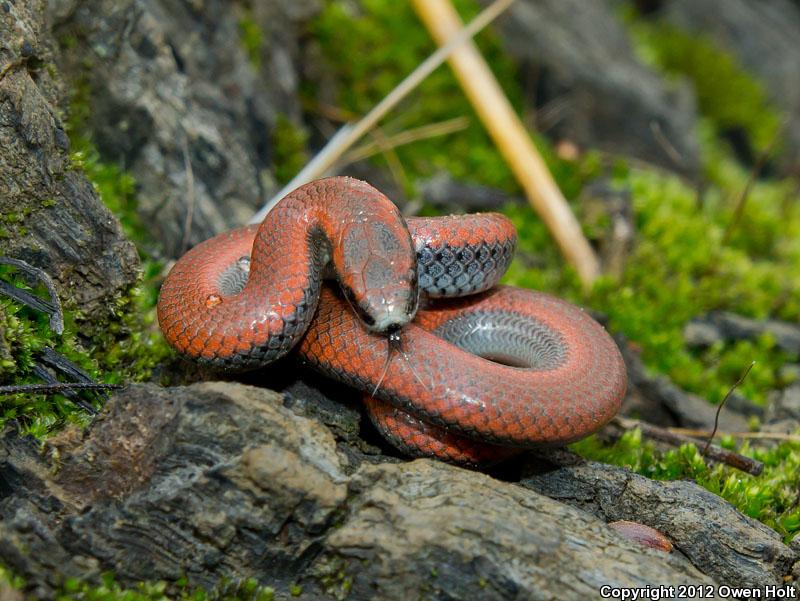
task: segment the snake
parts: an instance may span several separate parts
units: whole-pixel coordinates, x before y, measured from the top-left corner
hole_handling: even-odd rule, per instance
[[[607,331],[582,308],[542,292],[497,284],[513,258],[517,233],[511,220],[497,213],[404,219],[397,207],[383,194],[366,182],[347,177],[332,177],[309,182],[286,195],[260,223],[222,233],[193,247],[175,263],[162,284],[157,305],[158,322],[167,342],[183,356],[216,369],[235,371],[260,368],[292,353],[311,368],[361,391],[369,417],[379,432],[402,453],[473,465],[489,465],[527,448],[564,445],[591,435],[619,411],[627,383],[625,366],[617,345]]]

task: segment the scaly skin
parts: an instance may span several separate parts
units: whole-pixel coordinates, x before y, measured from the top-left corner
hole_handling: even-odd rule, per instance
[[[399,449],[415,455],[434,456],[461,463],[485,464],[507,456],[509,451],[471,442],[475,440],[513,447],[559,446],[586,437],[610,420],[617,413],[626,388],[626,368],[616,345],[603,328],[583,311],[564,301],[542,293],[509,287],[498,287],[479,295],[439,302],[418,314],[416,320],[403,329],[402,350],[390,362],[376,396],[384,402],[366,399],[374,423]],[[300,356],[316,369],[367,393],[372,392],[386,365],[387,344],[384,337],[366,331],[331,289],[324,288],[318,314],[298,348]],[[547,368],[524,368],[498,364],[470,353],[440,338],[437,334],[446,325],[476,313],[502,318],[524,316],[550,336],[542,345],[549,356]]]
[[[330,178],[309,183],[286,196],[260,225],[233,230],[195,246],[176,263],[162,287],[157,308],[160,327],[168,342],[178,351],[207,364],[227,369],[258,368],[283,356],[297,344],[315,314],[324,267],[332,261],[346,295],[363,320],[379,331],[405,325],[415,314],[418,300],[416,263],[411,238],[396,207],[388,199],[366,183],[350,178]],[[242,257],[250,256],[249,278],[242,292],[227,295],[219,286],[220,275]]]
[[[158,308],[159,322],[167,340],[184,355],[224,369],[254,368],[271,362],[296,347],[300,357],[320,371],[370,394],[365,400],[373,422],[401,451],[463,463],[484,464],[510,455],[509,448],[564,444],[592,434],[617,412],[626,388],[626,374],[619,351],[604,329],[575,306],[541,293],[504,287],[491,289],[510,263],[516,234],[509,220],[496,214],[409,220],[407,228],[393,204],[370,185],[348,178],[330,178],[305,185],[284,198],[259,226],[238,229],[198,245],[178,261],[162,287]],[[334,265],[342,295],[321,282],[328,263]],[[435,300],[417,315],[417,280],[425,297],[469,296]],[[235,266],[252,253],[248,278],[242,290],[243,275]],[[399,333],[399,349],[387,343],[387,333]],[[484,359],[472,353],[488,355],[515,367]]]

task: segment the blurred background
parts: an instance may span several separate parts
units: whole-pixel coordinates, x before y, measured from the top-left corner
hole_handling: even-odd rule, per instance
[[[757,362],[725,408],[727,431],[778,431],[786,437],[763,447],[736,436],[723,436],[723,444],[764,461],[768,467],[760,479],[706,466],[693,447],[660,452],[633,430],[611,440],[593,439],[578,446],[587,455],[628,466],[652,477],[692,477],[790,539],[800,527],[797,499],[800,445],[793,437],[800,418],[800,188],[800,2],[789,0],[519,0],[475,40],[543,157],[601,261],[604,273],[590,290],[582,287],[492,142],[448,66],[441,66],[340,161],[334,172],[364,178],[384,192],[408,215],[497,210],[513,218],[520,235],[518,254],[505,282],[558,294],[592,310],[641,365],[641,379],[652,387],[629,400],[629,415],[659,419],[662,425],[708,427],[708,413],[694,420],[671,405],[649,415],[644,407],[656,381],[709,406],[720,402],[753,361]],[[56,346],[105,382],[152,378],[169,355],[153,323],[153,303],[166,267],[192,245],[245,222],[345,124],[364,115],[437,47],[408,3],[389,0],[53,0],[12,7],[18,21],[6,47],[32,74],[36,89],[20,87],[14,111],[42,100],[58,126],[51,145],[64,158],[66,183],[78,169],[93,185],[70,187],[74,194],[97,194],[118,218],[136,250],[122,244],[104,273],[88,276],[79,270],[54,274],[58,282],[89,280],[93,291],[68,300],[67,338]],[[45,177],[14,191],[0,180],[6,195],[1,247],[37,259],[30,240],[38,231],[13,204],[70,197]],[[53,404],[25,395],[4,402],[5,419],[20,417],[30,432],[41,436],[68,421],[79,421],[69,403]],[[25,380],[41,331],[12,324],[5,315],[7,364],[0,363],[0,383]],[[50,155],[4,138],[7,174],[15,164],[38,165]],[[453,0],[462,20],[469,21],[489,2]],[[108,231],[101,247],[117,245],[115,233]]]

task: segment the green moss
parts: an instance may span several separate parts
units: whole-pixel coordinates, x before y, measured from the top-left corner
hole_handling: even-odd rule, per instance
[[[151,259],[143,249],[155,246],[137,211],[136,183],[132,175],[115,163],[104,161],[92,142],[87,123],[91,110],[91,88],[86,78],[80,78],[75,83],[71,99],[69,119],[66,128],[70,137],[72,162],[75,167],[81,169],[92,183],[101,200],[119,220],[126,236],[137,244],[142,265],[142,274],[139,281],[114,301],[109,321],[96,329],[97,333],[86,345],[88,350],[98,358],[98,366],[108,382],[117,382],[146,379],[152,369],[171,353],[156,327],[155,305],[158,291],[155,283],[163,265]]]
[[[800,207],[792,201],[793,181],[758,181],[752,188],[738,223],[734,223],[736,205],[750,175],[717,138],[717,131],[739,128],[747,133],[756,148],[764,148],[777,132],[777,116],[759,83],[726,54],[719,51],[708,40],[637,21],[631,26],[637,48],[661,71],[688,77],[697,89],[704,118],[700,130],[705,177],[709,183],[701,193],[677,177],[644,168],[633,169],[620,161],[605,167],[599,155],[590,154],[575,162],[560,161],[542,138],[535,139],[557,181],[579,216],[582,208],[575,201],[584,185],[597,176],[610,177],[618,188],[632,195],[638,239],[621,278],[603,277],[589,294],[583,292],[574,271],[566,266],[545,226],[526,205],[504,208],[519,231],[518,257],[504,280],[508,283],[552,292],[609,315],[610,330],[625,333],[641,350],[647,368],[670,376],[677,384],[717,403],[753,360],[757,363],[738,391],[761,404],[769,391],[784,383],[778,372],[786,362],[798,360],[777,349],[769,336],[753,341],[716,345],[700,352],[686,347],[682,333],[687,321],[710,310],[725,309],[756,318],[771,317],[800,320]],[[329,1],[313,30],[342,85],[341,106],[355,114],[364,114],[433,49],[428,35],[409,8],[382,0],[364,0],[358,13],[350,2]],[[440,169],[449,171],[454,177],[517,192],[518,186],[474,115],[448,68],[438,70],[389,118],[385,129],[395,131],[467,114],[473,118],[469,129],[445,138],[418,142],[396,150],[412,191],[416,180]],[[658,458],[637,440],[630,442],[630,453],[639,456],[637,469],[658,477],[697,477],[700,482],[785,533],[797,530],[789,527],[796,516],[767,501],[782,496],[770,490],[770,475],[738,485],[726,475],[705,468],[691,447]],[[522,95],[514,85],[514,67],[499,53],[493,40],[482,34],[478,42],[516,107]],[[777,464],[769,474],[780,474],[791,485],[792,455],[783,444],[770,459]],[[463,18],[475,13],[474,3],[458,2]],[[620,450],[616,446],[602,459],[620,463],[612,457]],[[587,224],[587,230],[602,228],[602,220]]]
[[[561,268],[561,258],[553,248],[543,225],[524,207],[513,207],[507,212],[518,227],[520,255],[535,255],[542,267],[533,269],[517,259],[505,280],[519,286],[553,291],[608,315],[611,331],[621,331],[641,347],[643,359],[650,368],[669,375],[677,384],[717,402],[753,359],[758,362],[740,391],[757,402],[764,402],[766,393],[780,383],[778,371],[791,357],[776,349],[773,340],[766,336],[756,341],[716,346],[701,352],[687,349],[681,331],[690,319],[712,310],[729,310],[755,318],[773,316],[789,320],[800,319],[800,274],[795,267],[800,256],[800,238],[795,233],[800,225],[800,208],[795,203],[784,206],[776,202],[789,192],[788,182],[759,182],[752,190],[739,233],[722,245],[723,233],[732,219],[734,194],[747,176],[730,160],[723,187],[712,187],[700,195],[678,178],[653,171],[635,169],[620,171],[615,179],[616,186],[631,192],[636,218],[638,239],[622,279],[601,278],[590,295],[583,295],[572,273]]]
[[[677,177],[646,169],[631,169],[617,164],[613,177],[614,184],[631,195],[636,218],[637,242],[620,279],[602,278],[588,295],[582,292],[575,278],[560,269],[561,257],[554,251],[542,224],[524,207],[511,207],[508,212],[520,231],[519,254],[536,256],[538,266],[531,268],[518,258],[506,278],[509,283],[552,291],[608,315],[610,330],[622,332],[638,346],[649,369],[669,375],[679,386],[717,403],[753,360],[757,363],[737,391],[758,403],[765,403],[768,392],[785,384],[780,368],[799,359],[775,348],[775,342],[769,334],[753,341],[718,343],[703,351],[686,348],[682,330],[690,319],[712,310],[729,310],[752,318],[776,317],[795,322],[800,321],[800,274],[796,268],[800,255],[800,206],[792,201],[792,181],[757,181],[752,188],[738,225],[725,240],[725,233],[732,223],[735,206],[750,174],[731,158],[731,153],[708,133],[711,128],[704,125],[703,152],[709,185],[700,193]],[[575,450],[591,458],[628,467],[646,476],[661,479],[690,478],[730,501],[743,512],[771,526],[788,539],[800,530],[800,512],[795,505],[800,445],[789,441],[770,448],[743,446],[737,450],[766,463],[766,470],[757,478],[720,466],[707,467],[693,445],[660,454],[636,433],[629,433],[608,449],[594,438],[575,444]]]
[[[62,336],[57,336],[50,331],[47,317],[37,313],[9,299],[0,297],[0,384],[21,384],[36,380],[32,373],[36,354],[48,346],[67,358],[96,378],[100,376],[97,362],[92,359],[82,346],[72,312],[65,313],[65,327]],[[63,396],[57,395],[50,397],[42,395],[19,394],[0,396],[0,428],[9,420],[16,420],[22,427],[23,432],[41,437],[68,422],[83,422],[87,416]],[[0,278],[11,281],[17,286],[30,289],[9,267],[1,266]]]
[[[648,369],[668,375],[679,385],[717,403],[753,360],[757,363],[738,391],[761,404],[769,391],[784,383],[778,372],[785,363],[798,359],[778,350],[770,337],[694,350],[686,347],[682,333],[687,321],[710,310],[729,310],[756,318],[772,316],[790,320],[800,320],[800,230],[800,207],[791,200],[794,189],[791,181],[759,181],[753,186],[738,223],[734,224],[736,205],[749,176],[715,135],[718,131],[737,128],[746,131],[756,148],[765,148],[777,131],[777,114],[767,101],[762,87],[726,54],[719,51],[709,41],[642,22],[631,24],[637,47],[659,70],[688,77],[697,89],[704,120],[700,130],[707,187],[701,193],[677,177],[644,168],[633,169],[619,161],[609,167],[594,153],[573,162],[559,160],[543,139],[535,139],[557,181],[580,217],[582,208],[575,201],[584,185],[597,176],[610,177],[616,187],[632,196],[638,239],[621,278],[603,277],[589,294],[583,292],[573,269],[566,267],[545,226],[526,205],[505,208],[519,231],[518,257],[504,280],[508,283],[552,292],[609,315],[610,330],[625,333],[640,349]],[[434,49],[410,8],[383,0],[362,0],[360,13],[348,2],[329,1],[311,33],[321,42],[342,87],[341,106],[356,115],[365,113]],[[473,118],[469,129],[444,138],[417,142],[396,150],[412,191],[416,180],[440,169],[449,171],[454,177],[517,192],[517,185],[474,114],[449,70],[440,68],[388,120],[385,129],[396,131],[461,115]],[[636,440],[625,439],[634,468],[658,478],[692,477],[786,534],[796,530],[788,527],[796,517],[777,501],[783,493],[769,492],[770,475],[760,480],[734,480],[717,468],[708,469],[691,446],[660,457]],[[514,67],[500,54],[494,41],[483,34],[478,41],[516,107],[522,95],[514,86]],[[791,485],[792,455],[782,444],[770,459],[777,465],[769,474],[779,474]],[[457,4],[465,20],[475,13],[475,3],[464,1]],[[625,456],[618,445],[599,458],[620,463],[613,455]],[[587,229],[602,229],[602,220],[587,224]],[[596,442],[589,441],[579,448],[588,453]]]
[[[325,594],[330,597],[341,600],[346,599],[353,585],[353,579],[347,572],[347,562],[341,558],[331,558],[315,563],[311,570],[310,575],[318,582],[320,587]]]
[[[769,100],[762,83],[744,69],[732,55],[722,50],[709,37],[690,34],[668,24],[629,17],[628,22],[635,48],[644,60],[666,74],[684,77],[690,81],[695,90],[700,111],[721,131],[738,129],[746,132],[755,149],[764,150],[778,133],[780,122],[779,113]]]
[[[282,184],[288,183],[305,165],[309,158],[306,152],[307,134],[303,129],[296,126],[287,118],[281,114],[277,120],[272,135],[273,162],[276,180]]]
[[[134,287],[115,301],[110,318],[94,330],[96,334],[91,337],[81,336],[80,313],[75,310],[64,311],[64,332],[59,336],[50,331],[47,317],[6,298],[0,297],[0,384],[21,384],[39,382],[33,372],[35,356],[48,346],[79,366],[98,382],[120,383],[145,379],[153,368],[164,360],[170,353],[154,326],[155,315],[152,305],[140,287]],[[88,416],[62,395],[46,395],[18,394],[0,396],[0,428],[11,418],[20,424],[24,432],[40,438],[68,423],[85,423]],[[43,288],[32,289],[8,267],[0,266],[0,278],[10,281],[18,286],[45,296]],[[86,393],[86,399],[97,398],[90,393]]]
[[[211,591],[189,585],[187,579],[183,578],[176,582],[168,583],[164,581],[142,582],[132,587],[125,587],[119,584],[112,573],[104,573],[98,582],[91,583],[86,581],[70,578],[62,582],[56,596],[57,601],[213,601],[272,601],[274,597],[274,589],[260,584],[253,578],[238,580],[224,579]],[[24,580],[0,566],[0,593],[4,587],[17,591],[24,591]]]
[[[262,61],[262,52],[264,45],[264,33],[254,19],[250,9],[243,8],[241,16],[238,23],[240,42],[246,53],[251,63],[256,69],[260,68]]]
[[[599,176],[612,179],[614,185],[632,196],[638,241],[620,278],[603,277],[590,293],[584,293],[573,270],[566,267],[546,228],[526,205],[506,209],[519,230],[519,255],[505,279],[509,283],[552,292],[609,315],[610,330],[622,332],[641,348],[646,367],[717,403],[753,359],[758,363],[738,391],[758,402],[764,402],[767,392],[783,383],[778,371],[786,362],[798,360],[778,350],[769,336],[753,341],[717,345],[702,351],[686,348],[681,331],[691,318],[711,310],[725,309],[756,318],[769,316],[800,320],[800,210],[791,181],[759,181],[754,185],[735,224],[736,204],[749,176],[716,137],[718,130],[745,130],[757,148],[763,148],[777,132],[777,117],[757,82],[707,40],[637,22],[631,25],[637,48],[659,69],[689,78],[696,87],[705,119],[701,129],[706,187],[700,192],[675,176],[618,162],[609,166],[595,153],[574,162],[558,160],[545,140],[534,137],[553,174],[578,215],[583,216],[577,198],[586,183]],[[381,0],[362,0],[360,13],[349,0],[328,0],[308,33],[320,43],[340,86],[339,108],[353,115],[364,114],[436,48],[408,5]],[[785,442],[768,449],[744,447],[738,450],[765,462],[767,468],[758,478],[705,464],[692,445],[661,454],[632,432],[607,449],[594,438],[576,444],[576,450],[588,456],[624,466],[654,478],[692,478],[790,538],[800,528],[800,513],[792,506],[798,485],[798,445]],[[441,67],[381,125],[386,135],[466,114],[471,122],[465,130],[443,137],[415,142],[395,150],[402,172],[397,175],[412,194],[418,179],[445,169],[456,178],[519,193],[519,187],[478,120],[448,67]],[[102,378],[140,377],[166,352],[152,326],[155,289],[147,284],[117,307],[118,322],[108,328],[108,338],[85,341],[76,337],[73,317],[59,349]],[[74,164],[88,173],[106,203],[119,215],[127,232],[138,241],[146,240],[146,231],[135,218],[135,183],[127,174],[101,160],[82,128],[90,112],[88,85],[78,85],[73,103],[71,132]],[[33,352],[47,339],[42,319],[10,303],[0,306],[0,377],[23,380]],[[279,119],[273,142],[279,181],[289,180],[304,163],[305,136],[286,119]],[[31,431],[41,433],[75,416],[66,401],[14,399],[8,409],[31,416]],[[480,34],[478,43],[515,106],[522,106],[515,69],[489,32]],[[248,13],[240,25],[243,43],[251,57],[260,57],[262,37]],[[331,571],[328,583],[347,594],[351,582],[342,570]],[[479,10],[475,0],[457,0],[457,7],[466,21]],[[313,110],[316,93],[305,84],[306,103]],[[605,225],[601,218],[585,225],[596,233]],[[147,283],[158,268],[148,263]],[[294,596],[302,593],[298,584],[288,590]]]
[[[74,128],[70,128],[71,152],[70,156],[73,168],[82,170],[90,181],[104,204],[119,218],[126,236],[132,240],[140,243],[147,240],[146,229],[136,211],[135,188],[135,180],[129,173],[122,170],[117,164],[104,162],[90,139],[87,135],[76,132]]]

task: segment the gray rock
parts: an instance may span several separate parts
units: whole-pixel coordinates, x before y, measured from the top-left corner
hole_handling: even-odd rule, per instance
[[[720,3],[714,0],[666,0],[661,9],[665,18],[685,30],[710,37],[724,49],[732,53],[743,65],[763,82],[770,98],[789,118],[787,133],[790,151],[789,161],[796,164],[800,157],[800,70],[796,69],[800,61],[800,4],[787,0],[727,0],[724,9],[720,11]]]
[[[733,313],[721,311],[715,311],[693,319],[685,325],[683,334],[687,344],[696,347],[706,347],[722,341],[753,340],[765,334],[773,335],[777,347],[796,356],[800,356],[800,325],[795,323],[772,319],[756,320]]]
[[[25,577],[29,593],[47,599],[63,576],[94,578],[103,570],[113,570],[121,584],[130,585],[141,579],[175,580],[185,574],[193,584],[211,587],[221,578],[253,577],[275,588],[278,599],[288,599],[291,587],[305,599],[404,599],[430,595],[452,599],[579,599],[596,596],[599,587],[714,583],[678,554],[667,556],[624,539],[599,518],[520,486],[479,473],[426,460],[402,462],[379,456],[355,466],[341,447],[351,435],[343,427],[340,438],[323,425],[294,411],[303,407],[274,392],[234,383],[210,382],[181,388],[135,385],[116,395],[87,433],[70,430],[49,441],[50,457],[59,457],[57,474],[43,461],[35,445],[8,432],[0,441],[0,475],[5,488],[0,503],[0,561]],[[705,532],[705,516],[686,514],[686,520]],[[736,524],[750,524],[731,509],[724,516]],[[786,551],[771,542],[769,548],[782,562]],[[740,541],[726,556],[751,547]],[[750,525],[763,538],[763,528]],[[741,530],[745,542],[752,531]]]
[[[518,204],[526,201],[521,197],[511,195],[501,190],[485,186],[467,183],[455,180],[446,173],[441,173],[419,182],[418,188],[422,201],[438,208],[456,212],[469,212],[499,210],[505,205],[512,203]]]
[[[698,148],[693,132],[697,119],[693,93],[685,84],[678,84],[668,87],[658,75],[638,61],[634,55],[623,27],[614,13],[611,3],[598,0],[519,0],[500,21],[502,42],[510,54],[522,65],[525,89],[533,90],[534,95],[529,99],[537,108],[537,127],[551,137],[568,140],[581,146],[629,156],[689,174],[695,174],[699,168]]]
[[[24,260],[48,273],[54,281],[62,300],[67,307],[79,307],[88,322],[104,320],[113,310],[115,300],[136,281],[139,265],[136,249],[125,237],[116,218],[103,206],[91,184],[79,168],[72,164],[69,154],[70,145],[60,116],[64,85],[54,67],[55,45],[45,25],[43,3],[39,0],[28,2],[4,3],[0,15],[0,170],[0,254]]]
[[[795,383],[782,390],[777,390],[770,393],[764,419],[765,424],[761,427],[762,431],[789,434],[794,434],[800,427],[800,383]]]
[[[281,115],[299,124],[298,79],[294,65],[295,29],[315,11],[316,1],[255,3],[250,17],[264,32],[263,44],[253,64],[240,42],[239,25],[243,7],[220,0],[212,0],[198,5],[157,0],[105,0],[98,2],[54,3],[53,12],[57,35],[66,42],[60,66],[75,81],[89,89],[91,110],[87,125],[104,159],[122,164],[137,180],[140,215],[153,229],[153,238],[163,242],[167,256],[178,256],[190,246],[224,230],[244,224],[277,187],[272,175],[272,134]]]
[[[597,244],[604,273],[621,279],[630,254],[635,242],[636,226],[630,191],[616,189],[609,181],[597,180],[584,187],[580,197],[583,220],[593,232],[590,238]],[[596,223],[608,223],[603,227],[598,229]]]

